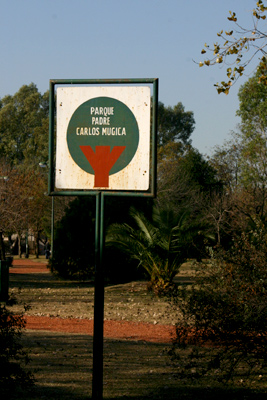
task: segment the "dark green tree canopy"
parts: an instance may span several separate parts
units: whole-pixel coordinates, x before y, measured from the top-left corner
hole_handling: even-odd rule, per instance
[[[242,130],[250,131],[261,132],[265,131],[267,127],[267,86],[264,84],[259,82],[259,79],[262,73],[258,70],[252,78],[248,79],[248,81],[243,85],[241,87],[238,94],[240,104],[238,109],[237,114],[241,118],[241,122]]]
[[[158,184],[159,198],[163,197],[164,198],[163,202],[170,202],[174,201],[177,208],[177,202],[179,202],[183,199],[188,198],[186,203],[190,204],[195,195],[196,192],[209,194],[213,192],[217,192],[221,190],[222,186],[222,182],[213,166],[195,149],[191,146],[185,146],[181,149],[178,143],[169,143],[164,149],[159,151],[158,178],[159,176]]]
[[[163,146],[170,142],[176,142],[180,141],[184,144],[190,144],[191,142],[190,137],[194,129],[195,123],[194,117],[192,111],[185,111],[185,109],[181,102],[173,107],[166,107],[160,101],[158,109],[158,142],[159,146]]]
[[[183,166],[183,170],[188,174],[190,180],[189,181],[190,185],[195,186],[202,192],[206,192],[211,193],[212,191],[216,191],[221,187],[221,183],[216,177],[216,173],[215,169],[211,166],[197,150],[191,147],[186,154],[181,160],[181,165]]]
[[[239,103],[239,108],[237,114],[241,119],[239,126],[239,131],[231,133],[231,138],[221,147],[217,146],[210,163],[215,167],[219,175],[227,186],[236,187],[240,185],[247,188],[251,185],[262,189],[266,184],[267,142],[267,86],[263,83],[259,83],[260,71],[257,71],[245,84],[241,86],[238,93]]]
[[[43,96],[39,92],[35,84],[31,84],[22,86],[17,93],[12,96],[8,95],[1,99],[0,108],[0,157],[12,165],[19,165],[23,163],[35,166],[41,161],[45,162],[47,160],[48,146],[48,111],[49,113],[48,91]]]

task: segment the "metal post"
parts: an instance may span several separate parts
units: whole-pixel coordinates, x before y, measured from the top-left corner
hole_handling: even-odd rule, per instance
[[[52,202],[51,207],[52,205],[51,214],[51,257],[53,257],[54,243],[54,196],[52,196]]]
[[[103,400],[103,345],[104,311],[104,280],[102,256],[103,256],[104,224],[104,194],[101,192],[96,195],[96,215],[95,238],[95,284],[94,307],[94,327],[93,350],[93,370],[92,393],[92,400]]]

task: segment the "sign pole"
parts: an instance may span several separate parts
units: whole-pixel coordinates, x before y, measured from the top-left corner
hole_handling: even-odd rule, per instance
[[[54,79],[50,80],[49,105],[49,171],[48,194],[54,196],[69,196],[96,195],[95,248],[95,278],[94,311],[93,363],[92,400],[103,400],[103,394],[104,290],[103,252],[104,242],[104,195],[138,196],[155,198],[156,194],[156,157],[158,101],[158,79],[137,79]],[[151,127],[151,87],[146,85],[153,85],[152,122]],[[56,131],[55,128],[55,110],[56,114]]]
[[[104,196],[102,192],[96,193],[96,211],[95,234],[95,283],[94,306],[94,326],[93,349],[93,368],[92,391],[92,400],[103,400],[103,339],[104,317],[104,284],[103,261],[103,251],[104,229]]]

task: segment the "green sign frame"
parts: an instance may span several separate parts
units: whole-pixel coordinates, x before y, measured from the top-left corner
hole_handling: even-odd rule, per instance
[[[96,195],[101,192],[104,196],[119,196],[117,195],[125,196],[156,197],[156,186],[157,179],[156,175],[157,155],[157,131],[158,109],[158,78],[149,78],[147,79],[111,79],[107,80],[101,79],[50,79],[49,102],[49,171],[48,194],[54,196],[69,196],[92,195]],[[88,86],[92,85],[96,86],[115,85],[120,86],[141,85],[143,84],[147,84],[151,86],[152,92],[152,99],[151,103],[152,107],[151,118],[151,149],[150,166],[149,189],[145,191],[139,191],[133,190],[129,191],[119,190],[89,189],[87,190],[83,189],[79,190],[67,189],[62,190],[55,187],[55,144],[56,130],[55,126],[56,104],[56,87],[73,86]]]

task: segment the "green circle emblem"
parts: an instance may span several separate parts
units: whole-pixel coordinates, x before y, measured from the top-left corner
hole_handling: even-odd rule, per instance
[[[96,97],[85,102],[77,108],[71,117],[67,130],[67,140],[68,148],[73,159],[79,167],[88,173],[92,174],[96,173],[82,150],[86,146],[91,148],[93,152],[96,152],[96,146],[110,147],[111,152],[115,145],[124,150],[110,170],[109,175],[115,174],[125,168],[130,162],[134,156],[137,150],[139,141],[139,131],[137,122],[135,117],[131,110],[123,103],[116,99],[108,97]]]

